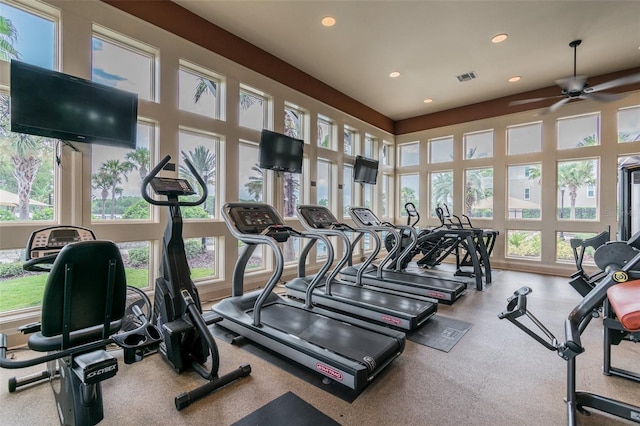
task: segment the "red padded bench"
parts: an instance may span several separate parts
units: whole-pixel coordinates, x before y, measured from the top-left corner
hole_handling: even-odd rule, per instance
[[[621,324],[627,330],[633,332],[640,331],[640,280],[634,280],[612,286],[607,291],[607,296],[612,308]]]

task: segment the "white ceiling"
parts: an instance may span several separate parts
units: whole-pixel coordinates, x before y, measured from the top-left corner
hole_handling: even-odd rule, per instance
[[[244,1],[172,0],[178,4],[394,120],[422,115],[554,85],[554,80],[573,75],[574,56],[569,44],[574,39],[584,40],[577,50],[577,73],[595,76],[640,66],[640,1],[528,1],[520,0],[498,1],[371,1],[367,0],[317,1],[307,0],[285,1]],[[328,14],[338,20],[334,28],[321,27],[320,19]],[[478,75],[476,80],[460,83],[455,76],[473,71]],[[498,33],[506,33],[510,36],[504,43],[494,44],[489,40]],[[519,83],[508,83],[507,79],[515,74],[523,77]],[[400,71],[400,77],[393,79],[388,76],[391,71]],[[425,98],[433,98],[431,105],[423,103]]]

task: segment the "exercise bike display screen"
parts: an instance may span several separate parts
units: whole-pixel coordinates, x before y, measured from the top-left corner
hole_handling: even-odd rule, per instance
[[[184,179],[154,177],[150,183],[153,189],[157,194],[162,195],[192,195],[196,193],[188,181]]]

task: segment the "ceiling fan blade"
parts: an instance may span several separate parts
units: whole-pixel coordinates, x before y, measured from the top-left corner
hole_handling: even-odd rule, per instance
[[[640,73],[638,73],[617,79],[590,87],[586,88],[585,91],[586,93],[590,93],[609,89],[615,87],[631,84],[638,83],[640,82]]]
[[[534,98],[513,101],[509,103],[509,106],[513,106],[526,104],[531,103],[538,102],[546,100],[558,98],[563,96],[564,95],[559,95],[557,96]]]
[[[602,93],[596,92],[594,93],[585,93],[578,98],[586,100],[592,100],[602,102],[611,102],[620,99],[624,96],[622,95],[610,93]]]
[[[538,115],[545,115],[554,112],[560,108],[563,105],[571,100],[571,98],[565,97],[566,98],[560,100],[553,104],[549,107],[541,111]]]
[[[576,76],[559,79],[555,81],[558,86],[567,91],[572,92],[580,91],[584,88],[586,81],[588,77],[587,75],[578,75]]]

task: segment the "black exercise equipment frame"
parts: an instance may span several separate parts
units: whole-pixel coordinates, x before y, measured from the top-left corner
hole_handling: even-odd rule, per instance
[[[169,207],[170,219],[164,232],[162,261],[160,277],[156,281],[154,299],[154,313],[152,321],[162,329],[163,341],[160,345],[160,352],[178,374],[190,367],[209,382],[175,397],[176,410],[181,410],[197,400],[230,383],[251,373],[250,365],[244,364],[223,376],[218,376],[220,361],[217,345],[207,326],[222,319],[214,316],[204,319],[198,291],[192,280],[184,246],[181,207],[201,205],[208,196],[207,185],[184,152],[182,158],[203,192],[196,201],[180,201],[179,196],[196,194],[186,180],[173,178],[161,178],[157,176],[169,163],[172,156],[166,155],[143,180],[141,191],[142,197],[151,205]],[[149,195],[148,187],[159,188],[162,184],[169,185],[158,193],[167,197],[167,201],[154,199]],[[210,354],[210,364],[207,369],[206,363]]]

